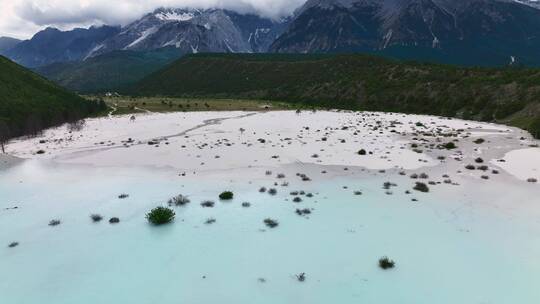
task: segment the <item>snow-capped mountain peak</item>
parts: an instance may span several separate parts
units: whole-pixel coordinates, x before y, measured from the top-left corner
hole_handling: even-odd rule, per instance
[[[283,23],[254,15],[242,14],[220,9],[208,9],[204,10],[177,8],[159,8],[126,26],[122,29],[121,33],[107,40],[101,48],[91,52],[91,56],[96,56],[114,50],[151,50],[166,47],[174,47],[185,53],[208,52],[255,52],[266,51],[271,42],[278,36],[284,28]]]

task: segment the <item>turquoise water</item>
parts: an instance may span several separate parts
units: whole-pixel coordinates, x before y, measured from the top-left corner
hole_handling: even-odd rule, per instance
[[[404,192],[411,185],[411,180],[393,175],[391,179],[399,185],[388,196],[381,186],[388,176],[355,172],[335,178],[313,176],[313,182],[305,183],[293,177],[295,171],[287,171],[289,187],[278,187],[278,196],[258,193],[259,186],[271,187],[275,179],[264,175],[264,169],[250,169],[259,173],[256,178],[241,178],[243,171],[227,172],[191,177],[179,177],[176,173],[162,170],[64,166],[30,161],[0,173],[0,303],[20,304],[79,303],[379,303],[540,303],[540,221],[536,215],[495,202],[499,198],[518,200],[523,193],[486,184],[479,186],[437,186],[442,190],[427,194],[413,194],[420,202],[414,202]],[[188,206],[175,208],[178,217],[172,225],[156,227],[147,224],[144,216],[147,211],[179,193],[189,195],[192,201]],[[304,190],[316,194],[295,205],[288,194],[291,190]],[[381,271],[376,262],[385,254],[396,261],[396,269]],[[235,200],[220,203],[216,196],[226,188],[235,191]],[[265,218],[276,218],[280,224],[276,229],[267,229],[262,222]],[[314,209],[310,217],[299,217],[294,211],[299,207]],[[206,199],[216,200],[216,208],[202,208],[199,203]],[[106,219],[94,225],[88,216],[100,212]],[[47,225],[52,218],[62,219],[62,225],[51,227]],[[107,221],[112,215],[121,218],[120,224],[110,225]],[[294,275],[306,272],[307,281],[298,283]],[[207,218],[216,218],[216,224],[203,224]],[[12,241],[21,242],[17,248],[6,247]],[[116,198],[122,192],[131,196],[124,200]],[[242,208],[241,202],[251,202],[251,208]],[[352,195],[353,190],[362,190],[363,196]]]

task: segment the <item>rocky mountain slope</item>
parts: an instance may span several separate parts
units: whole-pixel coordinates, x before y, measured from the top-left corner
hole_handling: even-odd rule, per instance
[[[5,52],[6,52],[14,47],[22,41],[20,40],[9,37],[0,37],[0,55],[5,54]]]
[[[6,56],[24,66],[34,68],[56,63],[83,61],[90,58],[118,50],[140,51],[149,51],[173,47],[183,54],[203,52],[248,53],[255,52],[265,52],[273,41],[285,30],[287,19],[277,21],[252,14],[242,14],[231,11],[219,9],[210,9],[204,10],[188,9],[160,8],[121,28],[106,26],[62,31],[52,28],[48,28],[38,33],[29,40],[23,42],[6,52]]]
[[[63,31],[53,28],[48,28],[35,34],[30,40],[23,41],[13,48],[6,52],[6,56],[21,65],[32,68],[58,62],[77,61],[85,59],[95,47],[108,38],[113,36],[119,32],[121,28],[106,26],[99,27],[91,27],[87,29],[78,28],[70,31]]]
[[[124,27],[119,34],[107,40],[95,50],[94,55],[105,53],[114,50],[150,50],[172,46],[178,49],[183,53],[214,52],[238,52],[242,53],[266,51],[268,47],[279,35],[283,29],[282,23],[253,15],[243,15],[230,11],[218,9],[199,10],[195,9],[170,9],[161,8]]]
[[[20,43],[5,54],[13,60],[28,67],[39,67],[58,62],[81,61],[115,51],[151,51],[163,48],[176,48],[180,54],[205,53],[345,53],[365,52],[398,58],[466,65],[540,65],[540,3],[533,0],[309,0],[290,17],[278,20],[220,9],[160,8],[121,28],[105,26],[63,32],[50,28],[36,34],[32,39]]]
[[[540,10],[515,1],[504,0],[316,0],[310,0],[299,9],[287,30],[271,46],[270,51],[281,53],[331,53],[354,52],[374,52],[392,55],[396,57],[418,59],[432,59],[443,62],[465,64],[504,64],[529,63],[540,64],[540,60],[537,55],[540,51]]]

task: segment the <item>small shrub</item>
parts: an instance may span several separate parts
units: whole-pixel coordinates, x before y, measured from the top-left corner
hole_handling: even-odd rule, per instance
[[[385,270],[388,269],[390,269],[395,267],[395,263],[394,261],[389,259],[389,258],[385,256],[379,259],[379,267]]]
[[[276,195],[277,194],[277,190],[274,188],[272,188],[268,190],[268,194],[272,195]]]
[[[109,219],[109,223],[112,224],[116,224],[120,222],[120,219],[117,217],[113,217]]]
[[[160,225],[170,223],[175,217],[175,213],[172,209],[164,207],[157,207],[153,209],[146,215],[147,220],[151,223],[155,225]]]
[[[266,187],[261,187],[259,190],[260,193],[263,193],[267,191]]]
[[[306,208],[304,209],[296,209],[295,213],[301,216],[309,214],[311,214],[311,210]]]
[[[475,159],[475,162],[478,163],[482,163],[485,161],[481,158],[479,157]]]
[[[219,196],[220,199],[223,200],[229,200],[233,199],[234,194],[232,193],[234,192],[228,191],[224,191],[226,192],[222,192]]]
[[[168,205],[171,206],[183,206],[189,203],[190,203],[190,201],[188,197],[180,194],[168,200]]]
[[[429,192],[429,188],[425,183],[417,182],[415,186],[414,185],[413,189],[421,192]]]
[[[17,247],[19,244],[18,242],[13,242],[9,244],[8,247],[11,248]]]
[[[209,225],[215,223],[216,221],[216,219],[214,218],[210,218],[206,220],[205,223],[205,224]]]
[[[97,214],[93,214],[89,216],[91,217],[89,218],[91,218],[93,222],[99,222],[104,218],[101,215]]]
[[[482,138],[479,138],[473,141],[475,144],[481,144],[485,142],[486,141]]]
[[[125,199],[129,197],[129,194],[128,194],[122,193],[124,194],[121,194],[117,197],[120,199]]]
[[[61,224],[61,221],[58,219],[54,219],[50,221],[48,225],[51,226],[56,226]]]
[[[215,202],[208,200],[207,201],[203,201],[201,204],[201,206],[206,208],[210,208],[214,207],[215,203]]]
[[[293,202],[298,203],[302,202],[302,199],[299,197],[295,197],[293,200]]]
[[[449,142],[442,145],[445,149],[451,150],[452,149],[456,149],[457,147],[454,142]]]
[[[532,183],[536,183],[539,181],[535,178],[529,178],[528,177],[527,182]]]
[[[365,149],[361,149],[356,153],[359,155],[363,156],[367,154],[366,150]]]
[[[297,280],[300,282],[304,282],[306,280],[306,276],[305,273],[301,273],[297,275],[296,276]]]
[[[264,224],[268,227],[270,228],[274,228],[278,226],[279,225],[278,221],[268,218],[264,220]]]
[[[473,165],[469,164],[470,165],[466,165],[465,168],[469,170],[474,170],[477,168]]]

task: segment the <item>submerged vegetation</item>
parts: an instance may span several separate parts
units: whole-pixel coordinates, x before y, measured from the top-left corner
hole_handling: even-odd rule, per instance
[[[90,215],[91,220],[96,223],[101,221],[104,218],[101,215],[97,214],[94,214]]]
[[[263,221],[266,226],[270,228],[274,228],[278,226],[279,224],[279,222],[278,221],[273,219],[268,218]]]
[[[48,225],[51,226],[57,226],[61,224],[61,221],[58,219],[52,219],[54,220],[50,220]]]
[[[171,206],[183,206],[189,203],[190,203],[190,199],[188,197],[181,194],[180,194],[168,200],[168,205]]]
[[[385,270],[388,269],[394,268],[395,266],[395,262],[387,257],[386,256],[379,259],[379,267]]]
[[[222,192],[219,196],[220,200],[229,200],[233,199],[234,194],[232,193],[234,192],[229,191],[226,191]]]

